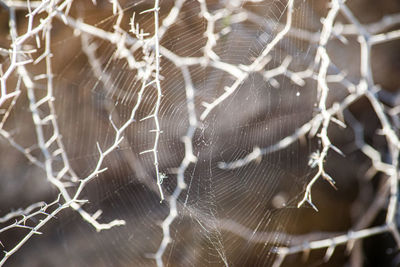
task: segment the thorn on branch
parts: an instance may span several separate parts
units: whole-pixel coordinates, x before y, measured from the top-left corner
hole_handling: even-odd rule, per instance
[[[346,155],[337,147],[332,144],[330,144],[329,147],[330,148],[336,152],[343,157],[346,157]]]
[[[159,12],[159,9],[161,8],[157,7],[153,7],[153,8],[145,10],[139,13],[139,14],[143,14],[153,12]]]
[[[155,117],[155,115],[153,114],[150,115],[141,119],[140,121],[142,121]]]
[[[154,149],[148,149],[150,150],[146,150],[139,153],[140,155],[148,153],[150,153],[154,152]]]

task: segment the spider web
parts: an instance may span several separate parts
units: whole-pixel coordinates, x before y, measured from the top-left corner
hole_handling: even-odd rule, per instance
[[[31,258],[30,265],[102,266],[247,266],[279,266],[290,252],[278,248],[301,242],[285,233],[296,232],[294,225],[303,225],[303,215],[297,208],[304,204],[306,213],[318,208],[311,199],[311,187],[320,176],[334,183],[323,167],[329,150],[340,151],[324,139],[329,124],[333,121],[340,125],[341,111],[335,111],[335,101],[344,105],[354,82],[341,71],[346,68],[324,58],[324,33],[336,19],[333,6],[326,15],[314,1],[190,1],[170,1],[126,1],[74,3],[70,12],[55,13],[51,33],[52,43],[31,55],[37,61],[37,67],[27,67],[30,76],[37,78],[28,93],[29,103],[53,103],[44,88],[54,86],[54,106],[31,108],[30,112],[46,119],[45,114],[56,115],[57,124],[34,123],[35,129],[42,129],[45,140],[57,140],[58,144],[35,145],[37,141],[18,135],[16,142],[29,149],[27,158],[35,164],[31,156],[46,164],[48,160],[66,192],[49,189],[44,193],[46,199],[57,200],[49,205],[50,211],[40,209],[39,215],[47,215],[46,220],[56,215],[57,221],[47,225],[48,230],[44,239],[35,239],[21,249],[21,258],[10,258],[11,263],[23,266],[23,258]],[[23,119],[26,114],[18,111],[8,119],[15,124],[7,127],[24,132]],[[337,31],[329,32],[326,42],[345,42]],[[15,83],[23,83],[29,88],[23,66]],[[89,201],[73,200],[73,204],[61,205],[68,194]],[[51,57],[53,72],[40,79],[42,69],[48,67]],[[63,150],[68,160],[63,155],[50,158],[43,152],[48,150],[55,155],[57,150]],[[319,79],[329,78],[329,97]],[[78,212],[58,212],[70,206]],[[36,164],[50,176],[47,165]],[[42,52],[47,63],[38,60]],[[159,17],[160,27],[155,26],[155,18]],[[56,1],[59,7],[69,1]],[[33,234],[37,233],[36,227],[29,228]],[[82,218],[90,223],[82,223]]]
[[[294,207],[296,198],[301,194],[309,169],[306,159],[302,159],[297,146],[267,156],[257,163],[235,170],[220,170],[218,162],[229,162],[243,157],[256,146],[264,147],[277,142],[283,136],[288,135],[312,116],[312,105],[303,105],[315,97],[313,88],[301,88],[285,77],[277,77],[274,87],[257,72],[249,76],[229,99],[199,124],[193,135],[193,153],[198,159],[185,170],[184,175],[187,187],[180,195],[177,202],[178,215],[170,226],[171,242],[165,249],[164,265],[228,265],[235,263],[267,265],[272,258],[269,252],[274,243],[274,234],[260,245],[232,234],[229,227],[237,225],[263,232],[284,229],[290,216],[283,210]],[[91,245],[97,250],[100,243],[114,242],[125,249],[114,250],[105,245],[96,263],[102,265],[122,264],[133,261],[139,265],[149,264],[163,237],[159,224],[169,213],[168,203],[160,204],[154,184],[153,159],[150,154],[139,154],[152,146],[154,136],[149,132],[154,126],[151,120],[139,121],[152,112],[156,97],[154,90],[148,90],[143,96],[142,105],[137,112],[137,121],[125,132],[125,143],[118,148],[111,172],[98,179],[88,199],[107,214],[101,203],[115,207],[117,212],[114,216],[126,220],[127,227],[106,233]],[[94,54],[101,67],[101,77],[92,75],[93,64],[86,63],[81,73],[84,77],[66,79],[61,75],[68,87],[72,79],[79,82],[75,85],[78,99],[71,100],[71,91],[63,90],[66,94],[61,96],[60,110],[76,109],[75,102],[92,108],[93,102],[97,101],[94,111],[83,108],[81,115],[64,112],[75,119],[62,119],[63,123],[72,120],[75,125],[61,124],[60,128],[73,128],[81,130],[67,138],[76,152],[69,152],[71,165],[84,160],[91,170],[98,160],[86,152],[94,148],[97,141],[103,147],[112,142],[114,131],[107,122],[110,113],[114,121],[126,121],[135,102],[141,85],[125,59],[116,59],[115,47],[96,39],[90,39],[88,44],[100,46]],[[212,50],[220,61],[236,66],[251,64],[281,29],[279,23],[285,23],[286,3],[276,1],[268,3],[257,3],[236,7],[232,13],[222,16],[215,24],[215,33],[221,35]],[[173,194],[177,185],[177,169],[185,155],[185,148],[181,140],[189,126],[185,82],[180,69],[162,57],[161,70],[163,95],[159,115],[162,132],[158,150],[160,170],[168,177],[162,181],[166,196]],[[188,0],[182,7],[174,25],[170,27],[161,41],[161,45],[176,55],[183,58],[203,56],[207,41],[207,22],[202,16],[200,3]],[[236,78],[222,70],[197,64],[187,68],[194,90],[195,113],[199,116],[203,108],[200,103],[216,99]],[[306,55],[307,45],[286,38],[271,51],[266,69],[272,69],[280,66],[285,58],[299,58],[290,62],[300,70],[310,64],[310,58],[298,55]],[[142,28],[151,29],[152,19],[151,15],[135,16]],[[226,7],[218,3],[207,4],[210,14],[220,12]],[[241,18],[247,12],[261,21],[261,25]],[[140,14],[140,5],[123,9],[128,17],[134,11]],[[95,26],[108,29],[116,22],[108,20]],[[272,199],[280,194],[286,203],[273,204]],[[88,100],[83,100],[81,90],[91,92]],[[256,261],[252,256],[254,250],[267,252],[261,256],[259,251]],[[67,245],[72,254],[78,253],[74,249],[74,241]],[[296,6],[296,12],[303,12],[304,6]],[[85,135],[85,142],[77,141]],[[71,240],[69,231],[65,236]],[[126,236],[132,237],[128,241],[124,240]]]

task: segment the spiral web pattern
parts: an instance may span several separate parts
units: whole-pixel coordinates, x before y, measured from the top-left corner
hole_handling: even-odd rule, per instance
[[[395,248],[400,242],[397,223],[398,156],[400,145],[398,134],[398,107],[396,91],[373,80],[379,73],[373,66],[373,48],[382,44],[395,42],[400,36],[398,14],[387,14],[372,23],[364,23],[353,8],[352,1],[333,0],[325,2],[288,0],[252,1],[95,1],[0,1],[10,39],[1,44],[1,122],[2,150],[12,159],[1,164],[5,174],[3,179],[13,197],[3,194],[5,214],[1,219],[0,240],[5,252],[0,264],[24,266],[27,258],[30,265],[105,266],[274,266],[298,264],[295,255],[318,251],[304,261],[305,266],[329,261],[334,266],[348,260],[355,266],[361,266],[362,239],[388,232],[393,239],[386,246]],[[360,196],[346,204],[347,217],[356,217],[350,226],[324,227],[324,219],[312,219],[319,214],[329,220],[326,210],[333,205],[321,195],[336,193],[329,185],[351,195],[357,190],[345,191],[348,177],[359,186]],[[363,204],[363,195],[371,189],[372,183],[375,191],[369,205]],[[349,257],[336,255],[344,243],[351,252]],[[346,55],[358,55],[351,63],[345,60]],[[18,198],[24,190],[24,183],[30,193]],[[349,166],[347,172],[341,169],[344,160]],[[7,182],[20,174],[20,181]],[[364,121],[362,114],[369,114],[371,119]],[[357,210],[350,215],[349,206]],[[390,260],[395,265],[396,254]]]

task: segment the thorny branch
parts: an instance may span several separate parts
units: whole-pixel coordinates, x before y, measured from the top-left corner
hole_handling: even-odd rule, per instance
[[[123,140],[125,131],[136,121],[137,111],[142,103],[145,90],[152,87],[156,92],[156,99],[152,113],[140,120],[154,119],[154,143],[152,148],[141,153],[152,153],[157,185],[162,201],[164,197],[162,185],[164,177],[159,171],[158,148],[161,133],[160,110],[162,97],[161,74],[161,57],[171,62],[180,70],[185,86],[188,127],[183,139],[185,154],[177,170],[177,185],[172,194],[165,197],[169,206],[169,214],[161,224],[163,235],[159,247],[153,256],[158,266],[164,266],[163,257],[172,239],[170,228],[179,213],[178,198],[186,187],[185,172],[191,164],[197,161],[194,151],[193,137],[201,121],[205,120],[211,112],[236,92],[252,73],[260,73],[269,84],[278,89],[280,85],[275,78],[283,75],[299,86],[304,86],[306,80],[316,81],[318,93],[317,112],[314,117],[295,130],[292,134],[265,148],[256,147],[244,158],[231,162],[219,162],[220,169],[239,168],[256,160],[267,154],[285,149],[307,135],[311,137],[317,136],[321,147],[310,156],[310,166],[318,169],[307,185],[298,207],[307,202],[317,211],[316,205],[312,202],[311,191],[314,184],[322,177],[334,186],[334,180],[324,169],[330,149],[343,154],[330,140],[329,131],[332,122],[344,127],[348,125],[353,129],[357,148],[370,159],[372,169],[384,174],[388,180],[370,210],[365,213],[366,221],[370,222],[379,210],[383,208],[388,200],[386,218],[384,225],[371,227],[369,223],[360,223],[347,233],[331,235],[315,241],[315,236],[302,236],[303,244],[277,248],[273,251],[278,254],[274,267],[280,266],[288,255],[315,249],[326,248],[325,262],[329,260],[338,245],[346,244],[351,247],[354,242],[373,235],[390,232],[400,247],[400,238],[395,219],[398,207],[398,182],[400,141],[392,122],[396,111],[396,106],[388,112],[378,95],[379,87],[374,81],[372,71],[371,53],[374,46],[400,39],[400,30],[389,30],[400,23],[400,14],[387,15],[375,23],[362,25],[343,0],[331,0],[327,16],[322,21],[322,32],[314,32],[296,28],[293,24],[294,0],[288,0],[285,6],[286,22],[282,24],[262,18],[248,10],[237,8],[245,2],[231,2],[232,7],[210,11],[205,0],[199,0],[200,14],[206,22],[205,36],[207,40],[201,57],[181,57],[160,44],[170,27],[177,21],[185,0],[176,0],[166,17],[160,22],[160,2],[155,0],[154,7],[141,13],[152,13],[154,17],[154,31],[152,35],[144,33],[132,18],[131,27],[132,36],[121,28],[124,11],[117,0],[111,1],[114,14],[117,18],[112,33],[69,16],[72,0],[46,0],[42,1],[0,1],[0,6],[6,9],[9,15],[9,25],[12,44],[9,49],[0,50],[9,57],[9,64],[4,72],[0,72],[0,84],[1,88],[0,107],[7,107],[1,122],[0,135],[14,148],[24,154],[29,161],[44,171],[45,178],[59,191],[59,197],[52,203],[39,202],[10,213],[0,218],[0,223],[14,222],[0,229],[0,233],[13,228],[24,228],[30,231],[12,249],[6,252],[0,263],[2,265],[48,222],[64,209],[71,208],[98,231],[126,223],[121,219],[105,224],[97,222],[101,210],[92,215],[82,209],[87,200],[82,199],[82,192],[87,184],[107,169],[104,165],[105,158],[119,147]],[[97,38],[116,46],[116,56],[126,60],[130,68],[138,73],[136,79],[142,83],[129,117],[119,128],[110,116],[110,121],[115,131],[113,143],[105,148],[97,147],[99,155],[96,166],[89,175],[82,177],[75,173],[69,162],[58,125],[54,102],[54,86],[51,49],[52,25],[56,18],[79,33],[93,71],[98,78],[105,75],[95,57],[89,42],[90,38]],[[214,50],[221,36],[227,32],[216,32],[218,22],[228,16],[232,17],[232,24],[247,20],[260,26],[279,29],[277,33],[250,65],[236,65],[222,61]],[[195,102],[196,90],[191,79],[190,66],[210,67],[224,72],[234,78],[234,82],[218,97],[209,103],[203,102],[204,110],[197,119]],[[24,87],[26,90],[37,140],[37,145],[44,159],[35,155],[30,147],[26,148],[18,143],[4,126]],[[301,72],[289,70],[292,58],[288,56],[277,67],[265,70],[271,59],[270,55],[279,43],[287,37],[305,40],[317,46],[313,66]],[[357,36],[360,47],[360,78],[357,84],[340,71],[333,72],[335,66],[327,47],[329,41],[336,38],[343,42],[350,36]],[[384,160],[382,153],[364,140],[362,124],[357,121],[348,109],[363,96],[367,98],[381,125],[380,133],[386,138],[388,155]],[[350,94],[329,106],[330,87],[334,82],[342,85]],[[28,23],[26,32],[20,36],[17,32],[18,27],[15,14],[16,10],[26,10]],[[223,226],[225,230],[246,238],[250,232],[235,222],[227,221]],[[46,65],[45,73],[33,78],[29,71],[30,64],[42,62]],[[46,95],[41,98],[36,97],[40,79],[46,80]],[[15,73],[18,77],[17,87],[11,88],[7,83]],[[27,225],[26,221],[34,216],[42,219],[34,226]],[[41,48],[44,41],[44,52],[33,61],[31,54]],[[24,45],[31,39],[35,39],[37,47],[33,50]],[[349,24],[335,21],[339,13],[343,14]],[[134,56],[136,49],[142,49],[144,57],[140,60]],[[46,136],[43,125],[51,125],[52,135]],[[258,237],[261,243],[273,234],[265,232],[265,238]],[[104,87],[110,89],[109,78],[104,78]],[[45,14],[38,24],[34,23],[39,14]],[[63,167],[55,167],[55,160],[61,160]],[[343,113],[347,114],[345,123],[341,119]],[[286,235],[286,239],[296,239],[296,236]],[[68,190],[72,185],[75,191]]]
[[[311,156],[310,163],[312,167],[318,167],[318,171],[307,185],[303,199],[298,204],[299,208],[307,201],[313,208],[317,210],[311,199],[311,189],[314,184],[321,176],[327,180],[334,186],[334,180],[324,171],[324,165],[330,147],[342,155],[342,152],[331,144],[328,134],[328,128],[331,122],[337,123],[343,127],[347,126],[342,122],[338,120],[333,116],[341,117],[341,114],[345,111],[351,115],[347,110],[349,106],[362,97],[367,97],[371,104],[382,126],[381,132],[386,138],[388,145],[390,162],[382,162],[381,153],[366,143],[362,134],[362,126],[353,119],[347,123],[354,129],[356,147],[371,159],[372,168],[387,175],[390,187],[389,203],[387,209],[386,223],[381,226],[362,229],[338,236],[311,242],[306,241],[303,245],[288,247],[279,247],[276,251],[279,255],[273,267],[279,267],[287,255],[319,248],[328,248],[324,260],[328,261],[337,246],[341,244],[349,244],[356,240],[382,233],[391,232],[399,247],[400,236],[394,218],[397,210],[398,196],[398,175],[399,139],[377,93],[378,89],[373,80],[371,61],[371,50],[374,45],[399,39],[399,29],[385,33],[378,33],[400,23],[398,14],[385,16],[381,21],[366,25],[361,24],[342,0],[333,0],[330,4],[330,10],[327,16],[323,21],[323,31],[319,34],[308,33],[309,41],[319,40],[315,66],[320,65],[319,71],[310,77],[317,80],[319,97],[318,114],[302,126],[296,129],[293,134],[282,139],[275,144],[265,148],[255,147],[253,151],[244,158],[231,162],[220,162],[219,167],[223,169],[232,169],[239,168],[256,160],[267,154],[284,149],[295,143],[308,134],[313,137],[317,131],[321,142],[322,148]],[[351,92],[342,102],[333,104],[330,108],[325,107],[329,91],[329,75],[327,71],[329,66],[332,62],[326,49],[327,42],[334,36],[340,38],[346,35],[357,35],[360,46],[361,60],[360,69],[361,79],[357,85],[349,81],[341,73],[338,81]],[[341,11],[351,24],[335,23],[335,16]],[[297,33],[295,29],[291,29],[290,35],[303,36],[307,35]]]

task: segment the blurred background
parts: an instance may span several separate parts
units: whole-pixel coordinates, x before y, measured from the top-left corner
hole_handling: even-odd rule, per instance
[[[191,140],[196,163],[190,163],[183,173],[186,186],[177,199],[177,215],[170,227],[171,240],[162,256],[164,266],[272,266],[277,258],[276,247],[290,247],[384,224],[386,219],[389,191],[388,176],[376,168],[370,158],[362,152],[356,138],[356,125],[362,125],[362,139],[380,154],[380,162],[390,164],[389,144],[380,130],[380,121],[368,99],[362,96],[334,116],[348,127],[330,122],[328,135],[333,145],[342,151],[343,155],[331,149],[324,161],[324,168],[336,182],[336,190],[324,179],[319,179],[312,188],[312,200],[318,212],[308,204],[298,207],[307,185],[318,170],[309,164],[310,157],[322,148],[319,135],[308,131],[286,147],[266,154],[239,168],[222,170],[220,162],[230,162],[246,157],[255,147],[266,148],[291,135],[320,113],[317,77],[319,68],[315,61],[323,23],[331,7],[328,1],[294,1],[293,18],[289,32],[271,49],[261,70],[250,73],[233,94],[220,104],[203,120],[199,118],[205,108],[203,102],[211,103],[238,79],[218,64],[228,63],[240,70],[253,63],[287,25],[288,2],[283,0],[259,1],[181,1],[164,0],[160,2],[160,23],[174,11],[178,12],[172,24],[168,25],[160,38],[161,54],[160,68],[162,96],[158,115],[161,132],[157,150],[160,171],[164,177],[162,187],[167,199],[160,203],[153,153],[140,153],[153,148],[155,140],[154,119],[141,120],[154,113],[158,93],[154,86],[145,87],[134,121],[123,133],[124,140],[106,158],[103,164],[107,169],[85,186],[80,198],[88,200],[82,207],[90,214],[103,210],[98,221],[106,223],[116,219],[125,220],[126,224],[98,232],[73,209],[62,210],[8,260],[4,266],[156,266],[153,254],[158,251],[163,238],[162,223],[170,212],[169,200],[177,185],[177,173],[187,152],[183,142],[190,127],[187,92],[189,76],[194,92],[194,110],[198,123]],[[80,179],[91,174],[99,161],[97,142],[104,152],[115,141],[115,127],[120,127],[129,119],[143,84],[140,76],[153,55],[146,50],[131,30],[130,22],[133,15],[140,28],[151,36],[155,33],[153,12],[141,13],[153,7],[153,1],[119,1],[119,13],[113,12],[113,2],[99,0],[95,4],[91,1],[74,1],[65,17],[56,14],[46,25],[51,25],[51,58],[54,107],[60,139],[72,170]],[[40,201],[52,203],[60,193],[48,180],[45,171],[29,159],[28,154],[43,163],[46,159],[38,145],[37,125],[32,119],[32,100],[20,73],[16,69],[6,81],[8,88],[20,88],[19,97],[9,99],[2,104],[0,150],[0,216]],[[399,266],[400,259],[395,241],[389,232],[337,246],[331,258],[326,257],[326,248],[302,251],[286,257],[281,266]],[[331,63],[328,69],[329,92],[326,105],[328,109],[356,92],[351,89],[360,82],[360,42],[353,24],[340,12],[334,21],[335,29],[326,46]],[[377,97],[384,106],[394,131],[398,136],[398,114],[400,79],[400,40],[392,40],[372,47],[371,64],[374,83],[380,87]],[[400,3],[396,1],[349,0],[345,3],[360,23],[376,34],[399,30]],[[11,64],[10,6],[15,8],[17,33],[22,36],[29,29],[28,4],[24,1],[0,1],[0,59],[2,77]],[[37,100],[47,96],[49,84],[46,60],[38,60],[46,50],[45,38],[39,33],[40,48],[34,36],[23,42],[23,49],[33,51],[23,56],[34,61],[25,67],[34,82],[33,91]],[[0,240],[4,250],[9,251],[31,230],[18,227],[7,228],[15,219],[1,221]],[[49,140],[55,132],[52,123],[43,124],[44,139]],[[37,27],[51,13],[44,11],[34,16],[33,27]],[[52,112],[51,106],[41,105],[37,111],[43,119]],[[61,172],[64,164],[57,155],[52,162],[55,172]],[[37,225],[44,214],[25,220],[26,225]],[[72,179],[65,187],[72,193],[80,184]],[[179,62],[201,59],[183,69]],[[57,7],[65,1],[49,1]],[[88,31],[79,23],[93,26]],[[94,34],[106,32],[107,38]],[[18,151],[15,144],[28,150]]]

